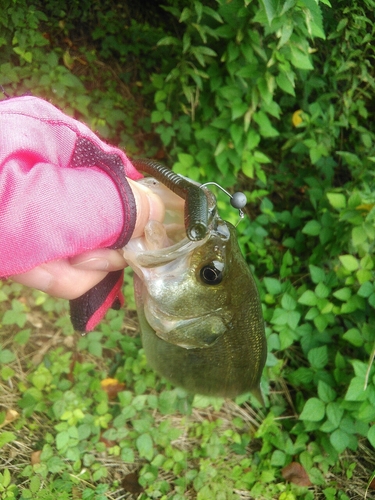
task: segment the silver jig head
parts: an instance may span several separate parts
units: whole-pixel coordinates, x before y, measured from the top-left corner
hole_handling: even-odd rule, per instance
[[[235,208],[238,209],[240,218],[243,219],[245,215],[242,209],[244,208],[247,202],[247,200],[246,195],[242,192],[236,192],[232,195],[221,186],[215,182],[211,181],[200,185],[201,188],[206,186],[209,185],[214,185],[220,189],[222,191],[228,196],[229,196],[231,205]]]

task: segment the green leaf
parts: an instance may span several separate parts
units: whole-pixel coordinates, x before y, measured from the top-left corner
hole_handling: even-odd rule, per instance
[[[259,112],[254,113],[253,117],[255,122],[259,125],[260,129],[260,134],[264,137],[268,138],[271,137],[275,137],[279,135],[279,134],[278,130],[273,127],[270,120],[266,114],[266,113],[262,111],[257,111]]]
[[[0,434],[0,448],[4,446],[4,445],[13,441],[16,439],[16,435],[13,432],[5,431],[1,433]]]
[[[186,6],[183,10],[179,19],[180,24],[181,23],[185,21],[190,18],[192,14],[191,9],[190,9],[187,7]]]
[[[312,281],[316,284],[321,283],[319,282],[324,282],[326,277],[325,273],[323,269],[314,265],[309,265],[309,269]]]
[[[319,398],[313,397],[306,401],[299,419],[308,421],[317,422],[323,419],[325,412],[325,405]]]
[[[366,281],[366,282],[362,284],[357,293],[359,296],[367,298],[368,297],[374,292],[374,286],[370,281]]]
[[[321,222],[319,222],[315,220],[311,220],[306,223],[302,230],[302,232],[311,236],[315,236],[319,235],[320,232],[322,227],[320,223]]]
[[[327,197],[332,207],[339,210],[345,208],[346,206],[346,200],[345,195],[344,195],[340,193],[327,193]]]
[[[316,286],[315,291],[315,293],[317,297],[321,299],[326,298],[329,296],[330,292],[330,288],[325,285],[325,284],[321,282]]]
[[[152,460],[153,456],[154,456],[153,441],[150,434],[146,433],[144,433],[137,438],[136,443],[137,448],[140,455],[140,456],[145,458],[148,460]]]
[[[343,338],[355,346],[358,347],[362,346],[364,342],[362,336],[360,332],[357,328],[350,328],[343,336]]]
[[[333,402],[329,402],[326,408],[326,414],[328,419],[334,426],[336,428],[338,427],[344,414],[344,410],[340,407],[339,403],[332,401]]]
[[[1,349],[0,352],[0,363],[4,364],[9,363],[15,360],[16,358],[15,354],[11,351],[8,349]]]
[[[354,246],[358,246],[366,242],[368,238],[368,236],[364,228],[360,226],[352,228],[352,241]]]
[[[282,289],[280,281],[274,278],[264,277],[263,282],[265,285],[268,292],[272,295],[278,295],[281,293]]]
[[[21,330],[15,335],[14,340],[16,342],[20,345],[26,345],[29,340],[31,333],[31,329],[24,329],[26,330]]]
[[[63,432],[59,432],[56,436],[56,448],[59,450],[63,449],[64,447],[68,445],[70,438],[68,431],[61,431]]]
[[[373,447],[374,449],[375,447],[375,425],[372,425],[369,430],[367,434],[367,437],[369,441]]]
[[[158,46],[167,45],[179,45],[180,43],[178,39],[174,37],[170,36],[167,36],[158,41],[157,44]]]
[[[31,479],[30,481],[29,488],[31,492],[35,494],[40,489],[41,483],[40,477],[36,475],[34,475]]]
[[[356,271],[359,267],[359,263],[357,259],[353,256],[348,254],[347,255],[343,255],[339,256],[339,259],[341,263],[345,269],[351,272]]]
[[[263,5],[267,18],[269,25],[271,25],[274,18],[278,15],[279,1],[277,0],[260,0]]]
[[[320,347],[312,348],[308,353],[308,359],[311,365],[314,369],[319,370],[325,367],[328,362],[328,351],[327,346],[322,346]]]
[[[294,75],[293,73],[289,72],[288,73],[282,72],[276,78],[276,82],[279,87],[287,93],[293,96],[295,96],[294,83],[294,79],[292,79],[287,75]]]
[[[310,290],[306,290],[301,296],[298,300],[298,302],[304,305],[311,306],[315,306],[317,303],[317,298],[315,294]]]
[[[290,44],[291,56],[291,63],[296,67],[300,69],[307,70],[312,70],[313,68],[309,55],[296,45]]]
[[[135,459],[134,452],[132,448],[125,447],[121,449],[121,458],[123,462],[129,463],[133,463]]]
[[[345,287],[338,290],[333,293],[334,297],[342,301],[348,301],[351,296],[351,289],[347,287]]]
[[[282,308],[288,311],[293,311],[296,307],[296,303],[295,299],[290,296],[289,294],[285,293],[282,298],[281,303]]]
[[[367,399],[367,394],[368,390],[364,391],[364,379],[365,378],[356,376],[351,379],[350,383],[344,398],[347,401],[363,401]]]
[[[330,436],[330,441],[332,445],[338,453],[342,453],[348,446],[350,442],[350,439],[348,434],[344,431],[340,429],[336,429]]]
[[[320,399],[325,403],[329,403],[335,400],[336,396],[336,394],[335,390],[326,383],[320,380],[318,383],[318,391],[319,399]]]

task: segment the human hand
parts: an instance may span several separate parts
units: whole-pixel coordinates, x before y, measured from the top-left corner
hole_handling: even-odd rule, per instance
[[[120,251],[109,249],[96,249],[73,257],[69,259],[61,259],[42,264],[27,272],[11,276],[10,279],[21,284],[38,289],[53,296],[70,300],[79,297],[96,285],[105,277],[108,272],[125,268],[127,264]],[[128,178],[135,198],[137,209],[137,219],[132,238],[141,236],[148,221],[155,220],[162,222],[164,218],[164,205],[160,197],[144,186]]]

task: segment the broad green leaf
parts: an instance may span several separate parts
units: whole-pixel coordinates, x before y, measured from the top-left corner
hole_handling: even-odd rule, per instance
[[[259,163],[271,163],[272,161],[270,158],[263,153],[259,151],[254,151],[254,159]]]
[[[63,432],[59,432],[56,436],[56,447],[59,451],[60,450],[67,446],[69,442],[70,438],[69,433],[68,431],[61,431]]]
[[[325,314],[318,314],[313,320],[314,324],[319,331],[320,332],[324,332],[327,327],[329,323],[329,320]]]
[[[325,273],[323,269],[314,265],[310,265],[309,268],[312,281],[316,284],[317,284],[320,282],[324,282],[326,278],[326,277]]]
[[[347,287],[345,287],[333,292],[334,297],[342,301],[348,301],[351,296],[351,289]]]
[[[304,305],[311,306],[315,306],[317,303],[317,298],[315,294],[310,290],[306,290],[301,296],[298,300],[298,302]]]
[[[374,286],[372,282],[368,281],[366,281],[366,282],[362,284],[357,293],[359,296],[367,298],[368,297],[374,292]]]
[[[15,360],[16,358],[15,354],[11,351],[8,349],[1,349],[0,352],[0,363],[4,364],[9,363]]]
[[[277,0],[260,0],[263,5],[267,18],[269,25],[271,25],[273,20],[278,14],[279,5],[279,1]]]
[[[326,298],[329,296],[330,292],[331,291],[329,287],[324,284],[325,283],[319,282],[315,288],[315,293],[317,297],[321,299]]]
[[[123,462],[129,463],[133,463],[135,459],[134,452],[132,448],[125,447],[121,449],[121,458]]]
[[[327,197],[332,207],[336,209],[342,209],[346,207],[346,196],[340,193],[327,193]]]
[[[308,53],[305,52],[301,50],[301,48],[295,45],[291,44],[290,46],[291,54],[291,63],[296,67],[300,69],[307,70],[312,70],[313,68],[310,57],[309,57]]]
[[[357,347],[359,347],[364,344],[363,343],[364,341],[360,332],[357,328],[350,328],[342,337],[353,345]]]
[[[17,325],[21,328],[23,328],[27,320],[27,318],[26,314],[18,309],[13,309],[13,308],[6,311],[5,312],[2,319],[2,324],[7,325]]]
[[[41,483],[40,477],[36,475],[33,475],[30,480],[29,487],[30,491],[35,494],[40,489]]]
[[[320,399],[325,403],[329,403],[335,400],[335,399],[337,395],[335,390],[326,383],[320,380],[318,383],[318,391],[319,399]]]
[[[148,433],[144,433],[139,436],[136,441],[136,445],[140,456],[145,458],[148,460],[152,460],[152,459],[154,455],[153,442],[151,435]]]
[[[336,429],[330,436],[330,441],[332,445],[338,453],[342,453],[347,447],[349,444],[350,440],[348,434],[344,431],[340,429]]]
[[[325,405],[319,398],[313,397],[306,401],[299,419],[308,421],[317,422],[323,419],[325,414]]]
[[[343,255],[339,256],[339,259],[341,263],[345,269],[352,272],[357,270],[359,266],[359,262],[358,261],[354,256],[347,254],[348,255]]]
[[[292,80],[289,76],[288,78],[288,73],[283,72],[282,72],[277,76],[276,77],[276,82],[279,87],[290,95],[295,96],[294,83],[294,79]],[[294,75],[293,73],[289,72],[289,74]]]
[[[368,236],[364,228],[360,226],[359,226],[352,228],[352,241],[354,246],[357,246],[362,244],[367,241],[368,237]]]
[[[327,417],[329,420],[334,426],[336,428],[338,427],[344,414],[344,410],[340,407],[339,403],[338,403],[334,401],[328,403],[326,409],[326,413]]]
[[[319,370],[325,367],[328,362],[328,351],[327,346],[320,346],[322,347],[318,347],[311,349],[308,353],[308,359],[311,365],[314,369]]]
[[[322,227],[320,223],[321,222],[319,222],[315,220],[309,220],[305,225],[302,230],[302,232],[311,236],[315,236],[319,235],[320,232]]]
[[[286,310],[291,311],[295,309],[297,304],[296,303],[295,299],[292,297],[287,293],[285,293],[282,298],[281,302],[281,306]]]
[[[365,392],[364,387],[364,379],[365,378],[356,376],[351,379],[349,386],[345,395],[345,400],[348,401],[363,401],[367,399],[367,389]]]
[[[4,445],[13,441],[16,439],[16,435],[12,432],[8,431],[5,431],[0,433],[0,448],[4,446]]]
[[[261,136],[266,137],[275,137],[279,135],[279,132],[272,125],[270,120],[264,111],[259,111],[255,113],[254,114],[254,121],[259,125],[260,131]]]
[[[274,278],[264,277],[263,282],[265,285],[268,292],[272,295],[276,295],[280,294],[282,289],[280,281]]]

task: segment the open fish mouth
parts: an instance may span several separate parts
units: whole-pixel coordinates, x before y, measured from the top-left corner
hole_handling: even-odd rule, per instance
[[[209,235],[202,240],[196,241],[192,241],[187,238],[186,237],[177,243],[160,249],[148,250],[146,246],[143,251],[138,251],[139,253],[135,257],[139,266],[145,268],[151,268],[161,266],[184,257],[188,255],[200,246],[204,244],[209,237]]]

